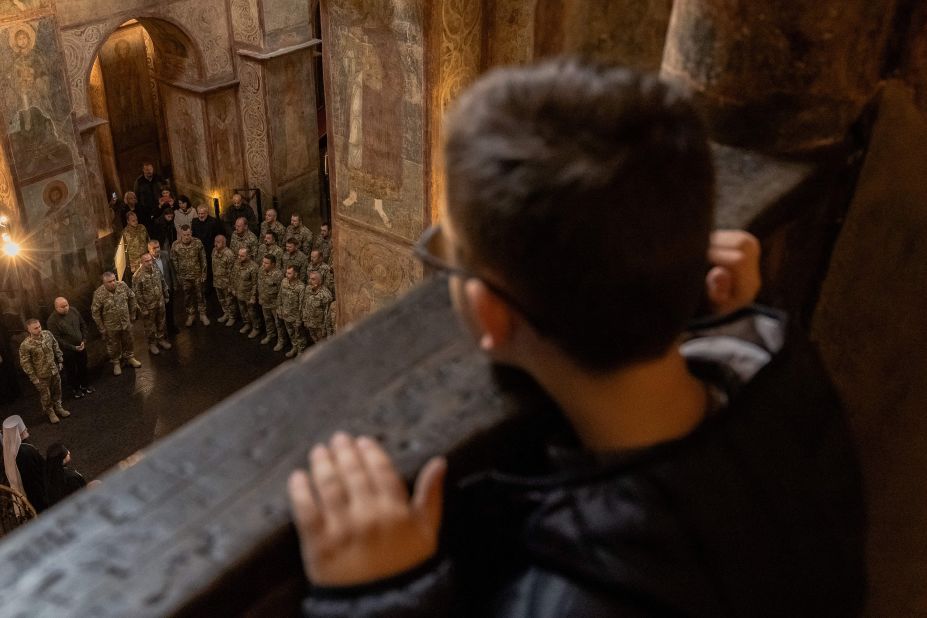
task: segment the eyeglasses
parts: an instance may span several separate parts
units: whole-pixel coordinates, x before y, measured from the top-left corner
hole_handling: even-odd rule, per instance
[[[490,290],[522,315],[529,324],[537,330],[543,332],[541,326],[544,322],[533,317],[531,312],[526,309],[523,304],[502,288],[485,277],[463,267],[455,266],[448,261],[448,247],[440,223],[427,228],[413,248],[413,255],[425,265],[435,272],[460,277],[464,279],[478,279]]]

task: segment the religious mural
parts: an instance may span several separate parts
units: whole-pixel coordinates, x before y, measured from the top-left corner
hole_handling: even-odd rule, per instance
[[[421,2],[393,2],[354,0],[350,2],[332,2],[330,9],[330,32],[332,67],[332,134],[335,140],[338,212],[343,216],[355,219],[412,240],[422,231],[423,198],[423,131]]]
[[[272,142],[275,146],[273,169],[274,176],[282,181],[291,180],[297,176],[315,170],[318,148],[317,144],[314,93],[311,71],[311,60],[308,52],[288,55],[267,63],[267,89],[275,95],[269,100],[269,115]]]
[[[50,4],[50,0],[0,0],[0,19],[13,18],[23,16],[27,13],[47,8]]]
[[[223,195],[228,194],[234,188],[244,186],[244,175],[242,153],[240,142],[240,129],[236,98],[233,91],[227,90],[210,97],[207,102],[207,107],[217,186],[212,188]]]
[[[17,23],[0,29],[0,74],[5,85],[2,93],[3,117],[7,119],[7,129],[15,174],[22,181],[35,179],[73,166],[72,150],[74,139],[67,85],[58,57],[59,53],[53,18],[44,18],[38,20]]]
[[[209,194],[211,187],[211,183],[205,146],[204,127],[204,115],[202,99],[190,93],[165,86],[162,90],[162,99],[165,105],[165,117],[167,122],[171,148],[171,157],[174,168],[174,180],[179,191],[190,193]]]

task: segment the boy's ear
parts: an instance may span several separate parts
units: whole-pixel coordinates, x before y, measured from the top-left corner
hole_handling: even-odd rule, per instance
[[[509,305],[492,291],[479,279],[472,278],[466,281],[464,291],[475,324],[479,330],[479,347],[485,351],[490,352],[497,350],[510,342],[513,330],[513,322],[514,316]]]

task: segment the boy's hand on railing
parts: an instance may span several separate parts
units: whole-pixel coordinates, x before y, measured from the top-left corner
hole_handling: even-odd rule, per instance
[[[288,489],[293,516],[300,541],[302,557],[307,576],[313,584],[331,587],[358,585],[397,575],[418,565],[436,553],[442,511],[443,487],[446,465],[444,458],[434,458],[427,463],[419,475],[411,498],[387,454],[374,440],[366,437],[354,438],[340,432],[335,434],[328,446],[318,444],[309,453],[310,471],[296,470],[289,476]]]

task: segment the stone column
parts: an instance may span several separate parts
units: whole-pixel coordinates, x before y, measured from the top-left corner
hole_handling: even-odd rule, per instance
[[[240,101],[245,166],[249,186],[262,189],[264,210],[270,208],[275,197],[279,203],[279,218],[286,223],[290,214],[299,213],[307,224],[317,231],[320,220],[320,203],[318,129],[314,78],[312,70],[313,52],[318,42],[312,39],[308,4],[299,0],[231,0],[230,5],[234,38],[239,55]]]
[[[599,0],[545,0],[537,3],[536,32],[536,57],[560,54],[577,54],[604,63],[654,71],[659,69],[673,0],[610,0],[606,3]]]
[[[774,152],[789,152],[807,150],[839,141],[876,90],[895,0],[675,0],[662,65],[662,74],[690,85],[707,118],[714,139],[723,143]]]

